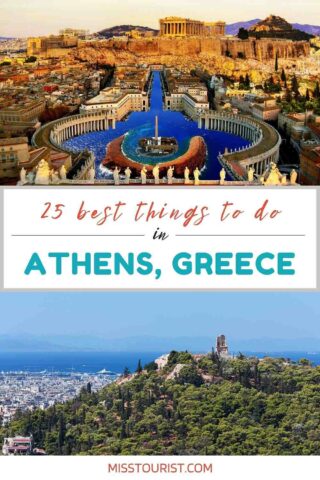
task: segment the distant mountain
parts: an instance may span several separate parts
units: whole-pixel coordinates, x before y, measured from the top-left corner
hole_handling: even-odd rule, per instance
[[[212,345],[212,339],[205,336],[190,337],[186,336],[168,337],[150,336],[111,338],[100,336],[68,335],[64,336],[60,335],[41,336],[35,335],[21,334],[19,335],[0,335],[0,353],[11,352],[138,352],[166,352],[173,349],[186,350],[194,352],[206,352],[211,351]],[[252,338],[245,339],[229,336],[229,347],[232,352],[244,351],[257,352],[280,352],[289,351],[320,352],[320,338],[260,338],[256,339]]]
[[[238,32],[240,28],[244,28],[248,30],[250,28],[261,21],[261,19],[254,19],[252,20],[246,21],[242,21],[227,25],[226,28],[226,33],[229,35],[237,35]],[[308,34],[317,36],[320,35],[320,26],[306,24],[293,23],[291,24],[294,29],[302,31]]]
[[[49,339],[37,337],[29,335],[20,336],[8,335],[0,336],[0,353],[15,352],[58,352],[72,350],[77,350],[72,346],[67,346],[53,342]]]
[[[317,36],[320,36],[320,26],[318,26],[306,24],[293,23],[292,25],[294,29],[297,29],[305,32],[306,33]]]
[[[254,25],[261,21],[261,19],[254,19],[252,20],[246,21],[242,21],[230,24],[226,26],[226,33],[229,35],[237,35],[238,32],[240,28],[243,28],[247,30]]]
[[[149,32],[158,33],[158,30],[143,26],[131,25],[119,25],[113,27],[107,28],[97,32],[97,35],[107,38],[110,38],[114,36],[121,36],[125,35],[132,30],[136,30],[142,32]]]

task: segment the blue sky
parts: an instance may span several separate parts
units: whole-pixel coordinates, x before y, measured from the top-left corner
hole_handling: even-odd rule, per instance
[[[2,1],[0,7],[0,36],[28,36],[52,33],[58,33],[59,29],[64,27],[87,28],[94,32],[104,28],[119,24],[137,24],[157,27],[159,17],[175,15],[209,21],[224,20],[228,23],[257,18],[264,18],[271,13],[285,17],[288,21],[303,23],[316,23],[320,16],[320,9],[319,0],[291,0],[289,4],[287,0],[245,0],[241,2],[237,0],[225,0],[221,3],[208,0],[159,0],[106,0],[53,0],[46,2],[42,0],[11,0],[6,2]]]
[[[318,344],[320,349],[320,295],[316,293],[204,293],[151,292],[131,293],[108,293],[71,292],[67,293],[0,293],[0,336],[20,337],[35,336],[48,339],[58,336],[67,338],[81,337],[85,343],[86,338],[93,337],[110,341],[130,338],[141,344],[141,348],[149,342],[157,344],[157,339],[187,339],[188,347],[193,344],[206,346],[217,334],[225,333],[237,347],[248,344],[247,349],[259,349],[265,340],[270,345],[279,340],[279,350],[284,339],[283,348],[296,348],[304,338],[308,343],[308,348],[315,349]]]

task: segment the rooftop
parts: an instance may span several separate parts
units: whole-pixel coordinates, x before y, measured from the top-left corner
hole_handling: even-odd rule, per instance
[[[18,137],[14,138],[8,138],[0,139],[0,146],[5,146],[21,144],[27,144],[28,142],[28,138],[26,137]]]

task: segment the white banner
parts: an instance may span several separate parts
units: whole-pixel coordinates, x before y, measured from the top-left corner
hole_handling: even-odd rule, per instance
[[[79,480],[123,480],[134,479],[145,480],[149,479],[174,480],[205,479],[224,480],[260,480],[281,479],[300,480],[306,476],[315,477],[320,465],[319,457],[244,457],[180,456],[170,457],[166,456],[158,457],[154,456],[94,457],[0,457],[0,464],[1,478],[33,480],[50,480],[75,478]]]
[[[134,188],[36,188],[4,189],[4,289],[239,289],[289,289],[316,288],[316,189],[288,188],[259,189],[193,188]]]

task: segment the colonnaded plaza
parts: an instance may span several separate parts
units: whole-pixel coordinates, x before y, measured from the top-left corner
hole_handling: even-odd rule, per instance
[[[24,113],[28,128],[33,130],[29,146],[26,137],[0,138],[0,148],[6,162],[2,166],[8,178],[17,176],[18,185],[168,185],[241,185],[245,186],[270,185],[290,186],[300,183],[301,174],[306,184],[316,182],[315,162],[306,161],[303,173],[296,158],[290,161],[291,149],[304,152],[307,159],[316,153],[318,146],[317,128],[319,117],[308,107],[311,102],[306,100],[304,118],[287,114],[282,109],[290,95],[302,102],[304,97],[297,87],[298,81],[294,74],[290,80],[291,94],[285,71],[294,62],[302,63],[310,54],[310,43],[306,40],[286,39],[298,35],[284,19],[272,16],[257,26],[258,38],[227,36],[225,21],[208,22],[172,16],[160,19],[158,32],[131,30],[127,35],[98,40],[96,36],[88,41],[86,31],[62,33],[58,36],[30,38],[27,44],[29,58],[37,58],[37,71],[50,70],[49,65],[59,66],[59,71],[72,71],[71,80],[81,94],[71,101],[77,106],[51,120],[49,116],[33,125],[33,118],[49,111],[48,102],[54,102],[59,87],[54,83],[45,85],[45,100],[27,101],[14,116],[11,106],[2,112],[8,125],[21,123],[20,110]],[[205,55],[235,65],[240,71],[250,64],[260,63],[265,58],[267,72],[277,72],[260,86],[248,74],[235,77],[200,67],[198,61]],[[281,39],[261,38],[261,32],[274,23],[282,26]],[[178,54],[180,50],[194,57],[194,69],[184,65]],[[81,56],[81,69],[88,69],[87,77],[81,74],[82,87],[77,81],[80,77],[78,61]],[[93,61],[93,55],[102,55],[115,63],[99,60]],[[139,60],[134,63],[123,59],[131,56]],[[172,65],[172,58],[179,59],[179,65]],[[313,96],[316,104],[317,83]],[[311,99],[308,89],[305,96]],[[279,71],[282,64],[281,81]]]
[[[107,88],[81,107],[81,113],[46,124],[37,131],[33,138],[34,145],[39,148],[47,146],[62,153],[68,153],[73,157],[81,157],[67,172],[63,167],[53,180],[48,165],[45,161],[39,165],[35,176],[22,172],[21,184],[37,183],[72,184],[83,183],[127,185],[160,184],[196,185],[207,184],[246,184],[287,184],[296,183],[294,174],[287,181],[276,167],[281,140],[280,136],[274,128],[263,121],[240,114],[220,112],[210,110],[206,91],[201,84],[195,85],[191,78],[183,78],[182,87],[177,80],[181,78],[180,73],[167,71],[163,66],[145,69],[147,91],[122,91],[113,87]],[[144,138],[148,147],[147,152],[138,147]],[[169,151],[169,139],[178,147]]]

